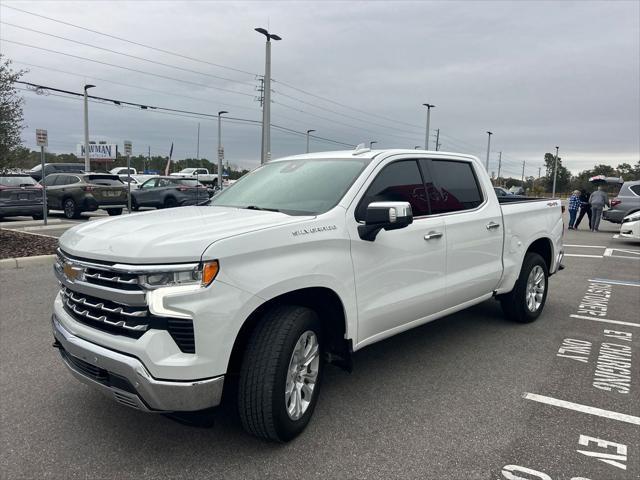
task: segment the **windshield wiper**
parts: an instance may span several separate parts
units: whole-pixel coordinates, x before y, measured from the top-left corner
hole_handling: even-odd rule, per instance
[[[280,210],[276,209],[269,208],[265,208],[254,205],[249,205],[245,207],[242,208],[253,210],[267,211],[276,212],[280,212]]]

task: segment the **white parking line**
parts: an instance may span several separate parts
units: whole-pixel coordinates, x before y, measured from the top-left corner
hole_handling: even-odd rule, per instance
[[[636,425],[640,425],[640,417],[620,413],[575,403],[536,394],[526,393],[523,398],[550,405],[581,412],[606,418],[620,421]]]
[[[589,279],[589,282],[597,282],[610,284],[615,285],[629,286],[640,287],[640,282],[631,281],[627,280],[626,281],[620,280],[613,280],[607,279],[595,278],[593,279]]]
[[[613,320],[593,317],[573,314],[571,314],[570,317],[573,318],[589,320],[593,321],[623,325],[628,326],[640,327],[640,324],[636,323]]]
[[[596,258],[603,258],[603,255],[597,255],[579,254],[569,254],[565,253],[564,256],[567,257],[577,257]]]

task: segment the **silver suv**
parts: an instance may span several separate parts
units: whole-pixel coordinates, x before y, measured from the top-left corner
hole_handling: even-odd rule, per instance
[[[603,212],[603,218],[609,222],[618,223],[622,223],[622,219],[627,215],[636,211],[640,211],[640,180],[624,182],[617,196],[611,200],[611,208]]]

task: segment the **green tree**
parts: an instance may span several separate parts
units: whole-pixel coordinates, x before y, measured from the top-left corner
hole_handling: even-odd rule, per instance
[[[15,150],[22,145],[21,136],[21,131],[23,127],[23,106],[24,100],[18,94],[14,83],[26,72],[23,70],[13,70],[11,67],[11,61],[0,53],[0,169],[9,168],[10,162],[15,160]]]
[[[566,192],[570,185],[571,175],[570,171],[562,165],[562,158],[558,156],[557,163],[556,194],[557,192]],[[553,189],[554,167],[555,161],[555,155],[551,153],[545,153],[544,158],[546,173],[543,179],[543,183],[547,192],[551,192]]]

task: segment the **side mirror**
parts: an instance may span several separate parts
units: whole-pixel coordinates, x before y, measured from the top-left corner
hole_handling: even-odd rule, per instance
[[[369,241],[374,241],[380,230],[392,230],[404,228],[413,222],[413,218],[411,206],[408,202],[373,202],[368,205],[365,216],[365,225],[358,225],[358,232],[361,239]]]

